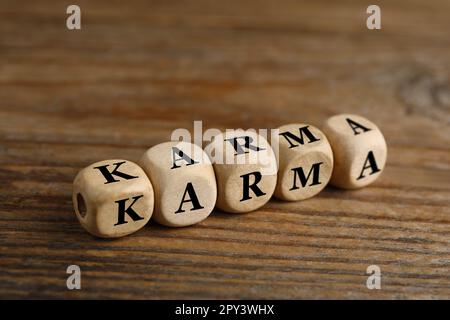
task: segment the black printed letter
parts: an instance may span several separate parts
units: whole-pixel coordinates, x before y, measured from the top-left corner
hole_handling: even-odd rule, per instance
[[[356,122],[348,118],[346,118],[346,120],[356,136],[357,135],[360,133],[369,131],[372,129],[367,128]],[[358,132],[357,129],[362,129],[363,131]]]
[[[293,148],[299,146],[298,144],[294,144],[291,140],[293,140],[302,145],[304,144],[303,133],[305,134],[309,141],[309,143],[315,142],[321,140],[314,136],[308,128],[310,126],[304,126],[306,127],[299,128],[299,136],[297,136],[288,131],[280,133],[279,135],[283,136],[288,142],[291,146],[288,148]]]
[[[192,202],[192,206],[193,206],[191,210],[192,211],[205,208],[200,205],[199,201],[192,184],[193,183],[189,182],[186,187],[185,191],[183,195],[181,203],[178,210],[174,213],[181,213],[186,211],[182,209],[184,203],[188,202]],[[189,198],[185,200],[186,194],[187,193],[189,194]]]
[[[198,163],[185,154],[184,153],[183,151],[175,147],[172,147],[172,153],[173,165],[171,169],[177,168],[181,167],[176,165],[176,162],[182,160],[186,161],[188,163],[187,166],[197,163]],[[181,158],[176,159],[176,156],[177,155]]]
[[[125,219],[125,213],[130,217],[131,217],[133,221],[137,221],[145,218],[140,217],[133,209],[132,207],[136,202],[139,199],[143,197],[143,195],[139,195],[132,198],[134,201],[126,208],[125,209],[125,204],[129,198],[124,199],[116,201],[114,202],[118,203],[118,221],[114,226],[120,225],[123,224],[128,223]]]
[[[308,186],[312,186],[321,184],[320,180],[319,182],[320,165],[324,162],[321,162],[313,164],[306,178],[302,167],[298,167],[293,169],[291,169],[294,173],[294,178],[293,185],[291,189],[289,189],[290,191],[294,190],[299,189],[299,188],[296,183],[296,178],[298,174],[302,187],[305,187],[311,175],[311,172],[313,176],[311,184]]]
[[[99,167],[94,167],[94,169],[98,169],[100,171],[107,181],[105,184],[114,183],[114,182],[118,182],[121,180],[118,180],[114,179],[113,175],[120,177],[127,180],[138,178],[138,176],[132,176],[127,174],[120,171],[118,171],[118,169],[122,164],[126,162],[127,161],[121,161],[123,162],[114,163],[115,167],[112,171],[110,171],[106,168],[110,166],[109,165],[97,166]]]
[[[256,172],[249,173],[244,175],[239,176],[244,179],[243,180],[243,196],[241,200],[239,201],[244,201],[248,200],[252,198],[249,194],[250,189],[252,190],[254,194],[258,197],[265,195],[266,193],[262,192],[262,191],[257,185],[260,180],[261,180],[262,176],[261,172],[256,171]],[[250,175],[252,175],[255,177],[255,181],[250,185]]]
[[[360,175],[357,179],[358,180],[359,180],[365,177],[364,174],[365,170],[371,168],[372,170],[372,172],[368,175],[371,175],[375,173],[380,171],[380,169],[378,167],[376,162],[372,151],[370,151],[367,156],[366,160],[365,160],[363,168]]]
[[[223,140],[230,142],[233,146],[236,152],[235,156],[236,155],[247,153],[250,151],[246,151],[242,148],[250,149],[256,151],[264,150],[266,149],[250,144],[253,142],[253,138],[249,136],[242,136]],[[244,139],[244,143],[243,145],[238,143],[238,139]]]

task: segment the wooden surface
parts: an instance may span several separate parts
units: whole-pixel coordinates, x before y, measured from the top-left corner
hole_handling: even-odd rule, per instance
[[[376,1],[382,8],[382,31],[368,31],[365,25],[367,3],[355,1],[77,1],[82,10],[82,31],[68,31],[65,26],[66,1],[0,1],[0,298],[335,298],[450,298],[450,91],[448,78],[450,67],[450,1]],[[386,171],[371,187],[352,192],[329,188],[313,199],[292,204],[273,200],[261,210],[243,216],[215,212],[202,224],[178,230],[151,224],[132,236],[112,241],[95,239],[81,228],[71,206],[71,182],[79,169],[95,161],[116,157],[137,161],[148,147],[168,139],[173,128],[192,128],[192,120],[203,120],[204,128],[269,128],[292,122],[306,122],[318,126],[330,115],[348,111],[368,117],[384,131],[389,150]],[[77,263],[82,269],[82,291],[66,290],[66,267]],[[366,289],[366,267],[375,264],[382,268],[382,290]]]

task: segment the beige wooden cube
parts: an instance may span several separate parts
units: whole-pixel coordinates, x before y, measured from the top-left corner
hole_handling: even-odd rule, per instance
[[[218,196],[216,206],[220,209],[227,212],[238,213],[249,212],[259,208],[269,201],[275,189],[277,177],[277,167],[276,158],[271,147],[265,138],[253,131],[249,130],[226,130],[228,131],[215,136],[210,144],[205,148],[205,152],[212,158],[218,189]]]
[[[141,159],[140,163],[152,182],[155,192],[155,208],[153,219],[159,223],[167,226],[178,227],[193,225],[207,218],[214,208],[217,196],[217,190],[215,177],[212,165],[209,158],[199,146],[185,142],[165,142],[148,149]]]
[[[383,135],[377,126],[366,118],[357,115],[347,114],[340,114],[329,118],[325,123],[323,130],[327,137],[331,145],[334,156],[334,169],[330,183],[335,186],[347,189],[353,189],[366,186],[373,182],[379,177],[385,166],[387,155],[387,146]]]
[[[331,147],[325,135],[316,127],[306,124],[288,124],[278,128],[279,134],[272,138],[272,145],[275,150],[278,146],[278,163],[279,167],[277,184],[274,195],[278,198],[284,200],[292,201],[303,200],[312,197],[320,192],[327,184],[331,178],[333,166],[333,155]]]
[[[93,235],[106,238],[115,238],[130,234],[142,228],[149,220],[153,212],[154,200],[153,187],[143,170],[135,163],[125,160],[105,160],[93,164],[81,170],[75,178],[73,186],[73,203],[76,215],[82,226]]]

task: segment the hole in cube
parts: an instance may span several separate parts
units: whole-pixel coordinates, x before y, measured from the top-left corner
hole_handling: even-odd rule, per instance
[[[77,195],[77,207],[79,215],[84,218],[86,216],[87,212],[87,210],[85,202],[83,197],[79,192]]]

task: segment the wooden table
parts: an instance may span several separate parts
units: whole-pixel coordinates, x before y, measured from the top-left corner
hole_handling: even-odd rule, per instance
[[[0,298],[282,298],[450,298],[450,90],[448,77],[450,68],[450,1],[379,1],[382,11],[382,31],[366,29],[366,4],[356,1],[142,1],[77,1],[82,11],[82,30],[66,30],[66,2],[3,0],[0,7]],[[137,161],[146,148],[169,139],[174,128],[192,129],[194,120],[203,120],[203,128],[272,128],[289,122],[305,122],[319,126],[328,116],[343,112],[360,114],[377,123],[385,135],[389,147],[388,164],[381,178],[367,189],[344,191],[330,188],[308,201],[288,203],[274,200],[256,212],[239,216],[215,211],[207,220],[191,228],[170,229],[152,223],[134,235],[113,241],[95,239],[81,228],[72,209],[71,185],[77,170],[100,159],[121,158]],[[82,267],[82,289],[70,291],[66,289],[66,268],[73,263]],[[382,290],[366,289],[366,267],[378,264],[382,274]]]

